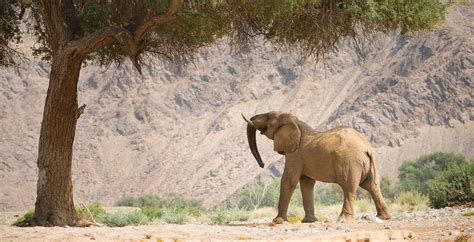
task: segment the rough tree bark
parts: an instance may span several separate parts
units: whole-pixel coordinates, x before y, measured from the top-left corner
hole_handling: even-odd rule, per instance
[[[37,162],[38,168],[37,197],[35,207],[35,219],[37,225],[46,226],[52,226],[75,225],[77,221],[73,200],[72,179],[71,168],[72,164],[73,146],[78,115],[77,94],[77,84],[82,61],[82,57],[78,56],[73,53],[62,53],[58,50],[58,54],[53,57],[53,61],[51,69],[49,86],[45,103],[39,143],[38,158]]]

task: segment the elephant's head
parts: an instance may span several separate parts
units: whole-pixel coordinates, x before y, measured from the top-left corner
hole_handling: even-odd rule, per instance
[[[280,154],[291,153],[296,151],[299,147],[301,135],[301,132],[296,122],[296,117],[290,113],[280,112],[267,112],[269,113],[260,114],[253,116],[249,121],[242,115],[247,124],[247,135],[249,144],[251,151],[258,163],[260,167],[264,168],[264,164],[259,154],[256,142],[256,130],[258,130],[270,139],[274,141],[274,150]]]

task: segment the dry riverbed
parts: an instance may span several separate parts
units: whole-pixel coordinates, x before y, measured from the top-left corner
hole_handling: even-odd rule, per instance
[[[102,241],[106,240],[113,241],[219,241],[242,240],[279,241],[309,241],[386,240],[409,240],[452,241],[463,239],[474,241],[474,216],[463,216],[470,212],[474,212],[474,208],[446,208],[442,209],[410,212],[392,213],[393,219],[389,221],[382,221],[375,219],[370,215],[358,215],[356,223],[336,223],[334,215],[327,216],[330,222],[318,222],[310,224],[294,223],[287,223],[280,225],[273,225],[270,218],[255,219],[251,221],[227,225],[189,224],[182,225],[162,224],[140,226],[114,227],[93,227],[85,228],[63,227],[54,227],[50,228],[38,227],[21,228],[8,225],[0,225],[0,241],[84,241],[97,240]],[[0,221],[9,222],[14,218],[15,213],[0,213]]]

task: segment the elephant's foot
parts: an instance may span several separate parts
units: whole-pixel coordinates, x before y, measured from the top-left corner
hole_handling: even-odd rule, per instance
[[[344,223],[351,223],[355,222],[355,220],[353,216],[353,215],[342,214],[338,217],[337,222]]]
[[[383,220],[387,220],[391,219],[391,215],[387,212],[380,212],[382,213],[377,213],[377,217]]]
[[[302,221],[302,223],[312,223],[318,220],[316,218],[313,214],[312,216],[310,215],[306,215]]]
[[[277,217],[273,219],[273,223],[278,224],[282,224],[283,222],[287,221],[287,218],[285,218],[277,216]]]

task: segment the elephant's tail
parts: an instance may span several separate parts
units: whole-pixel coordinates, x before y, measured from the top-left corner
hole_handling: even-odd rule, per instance
[[[366,153],[370,160],[370,170],[373,176],[373,180],[374,184],[378,184],[377,174],[375,173],[377,173],[374,160],[374,156],[372,152],[373,151],[367,151]]]

